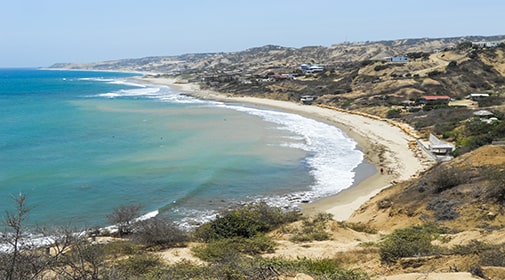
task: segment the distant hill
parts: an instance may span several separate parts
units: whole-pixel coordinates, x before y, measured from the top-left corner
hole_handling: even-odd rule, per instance
[[[428,38],[416,39],[408,39],[372,42],[346,43],[336,44],[330,47],[312,46],[297,48],[290,48],[270,45],[251,48],[243,51],[226,53],[211,53],[189,54],[170,56],[160,56],[140,58],[133,58],[110,61],[83,64],[79,63],[56,63],[50,68],[108,70],[118,70],[168,73],[176,71],[185,70],[193,72],[205,69],[211,70],[226,67],[232,68],[237,67],[260,69],[275,67],[295,67],[303,63],[323,64],[332,65],[355,61],[382,59],[388,56],[403,55],[413,52],[431,52],[453,46],[466,41],[498,41],[505,40],[505,35],[498,36],[472,36],[432,39]]]

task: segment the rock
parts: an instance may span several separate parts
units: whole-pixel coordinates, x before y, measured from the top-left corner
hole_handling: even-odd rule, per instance
[[[492,212],[488,212],[486,216],[488,220],[494,220],[496,218],[497,214],[497,213]]]
[[[310,276],[303,273],[300,273],[296,275],[294,279],[295,280],[313,280],[315,279]]]

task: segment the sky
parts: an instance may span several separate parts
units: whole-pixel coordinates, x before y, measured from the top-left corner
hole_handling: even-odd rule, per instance
[[[472,35],[505,35],[503,24],[505,0],[425,0],[421,1],[407,0],[350,0],[346,1],[332,0],[256,0],[252,1],[234,0],[120,0],[1,0],[0,19],[0,67],[44,67],[61,62],[85,63],[119,59],[210,52],[233,52],[270,44],[288,47],[327,46],[344,42],[378,41],[411,38],[436,38]]]

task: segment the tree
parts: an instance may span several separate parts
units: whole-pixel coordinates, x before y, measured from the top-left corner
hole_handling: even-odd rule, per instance
[[[26,206],[26,196],[20,193],[18,197],[13,198],[16,204],[16,208],[15,212],[11,212],[7,211],[3,223],[5,229],[3,234],[2,243],[7,245],[6,248],[6,252],[2,259],[1,268],[6,279],[10,280],[19,278],[17,276],[25,277],[24,273],[21,273],[22,267],[20,265],[22,256],[21,255],[21,250],[24,244],[23,245],[24,222],[30,210],[30,208]]]
[[[3,222],[4,228],[2,232],[1,244],[3,245],[3,249],[0,253],[0,278],[11,280],[18,279],[38,279],[42,278],[44,273],[51,270],[57,259],[69,248],[74,237],[70,231],[50,231],[39,229],[29,228],[25,226],[25,220],[31,209],[26,203],[27,197],[21,194],[13,199],[16,205],[16,210],[12,212],[7,211]],[[37,240],[30,236],[29,232],[36,234]]]
[[[140,209],[143,207],[140,205],[121,205],[117,208],[115,208],[111,214],[106,216],[109,222],[115,225],[117,225],[118,229],[118,233],[120,237],[127,234],[131,233],[134,220],[139,217]]]
[[[56,263],[52,268],[53,271],[63,279],[89,279],[93,280],[98,279],[102,279],[101,276],[107,271],[105,259],[104,245],[97,244],[93,244],[86,238],[75,237],[72,241],[70,250],[58,258]]]
[[[16,205],[15,211],[11,212],[7,211],[3,223],[4,227],[0,239],[0,279],[12,280],[47,279],[47,273],[56,273],[60,279],[100,279],[100,275],[105,272],[103,247],[92,243],[82,234],[76,234],[82,230],[65,227],[57,229],[30,228],[25,225],[26,218],[31,209],[26,203],[27,197],[22,194],[13,198]]]
[[[182,246],[188,239],[187,233],[180,229],[178,226],[168,219],[163,217],[156,217],[142,221],[135,222],[135,231],[132,237],[133,240],[147,246],[154,246],[169,247]]]

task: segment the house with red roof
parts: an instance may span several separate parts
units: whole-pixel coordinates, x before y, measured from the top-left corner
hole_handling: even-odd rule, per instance
[[[449,96],[441,95],[436,95],[432,96],[422,96],[420,100],[420,103],[427,105],[448,105],[448,104],[451,99]]]

